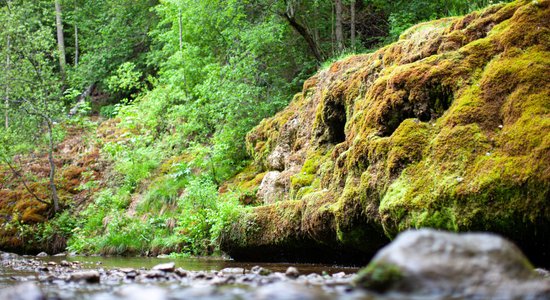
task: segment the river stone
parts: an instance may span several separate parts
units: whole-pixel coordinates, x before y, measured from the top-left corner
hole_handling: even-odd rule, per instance
[[[546,278],[550,279],[550,271],[546,270],[547,269],[538,268],[536,270],[535,268],[535,273],[539,276],[543,278]]]
[[[175,269],[174,273],[180,277],[187,277],[189,273],[189,272],[180,267],[180,268]]]
[[[69,281],[76,282],[81,282],[81,281],[89,283],[99,283],[100,281],[100,273],[97,271],[82,271],[84,272],[80,272],[72,273],[69,278]]]
[[[126,274],[129,273],[137,273],[135,269],[133,268],[120,268],[119,271]]]
[[[245,273],[245,269],[243,268],[235,267],[237,268],[225,268],[220,271],[223,275],[231,274],[235,275],[241,275]]]
[[[1,252],[0,253],[1,259],[4,260],[11,260],[18,259],[19,257],[19,255],[13,253]]]
[[[417,296],[432,296],[474,299],[547,299],[550,294],[550,281],[538,279],[528,260],[516,246],[505,239],[493,234],[483,233],[472,233],[460,234],[424,229],[423,230],[403,232],[390,244],[378,252],[369,265],[358,274],[354,281],[356,285],[378,292],[394,292]]]
[[[46,257],[49,255],[45,252],[41,252],[35,256],[39,257]]]
[[[254,266],[251,270],[250,269],[251,273],[259,275],[264,276],[270,275],[272,272],[271,270],[264,268],[260,266]]]
[[[286,276],[292,278],[297,278],[300,274],[297,268],[292,266],[291,266],[289,267],[288,267],[285,273]]]
[[[267,300],[310,300],[319,300],[330,299],[327,295],[323,294],[320,289],[311,287],[309,288],[303,285],[297,283],[291,282],[276,282],[276,283],[265,285],[258,288],[254,293],[250,299]]]
[[[60,265],[64,267],[69,267],[73,265],[69,262],[65,260],[62,260],[60,263]]]
[[[137,285],[128,285],[130,286],[125,286],[116,291],[115,294],[120,297],[124,299],[139,300],[161,300],[168,299],[168,295],[167,291],[161,288],[153,286],[142,287]]]
[[[170,263],[159,264],[153,267],[152,270],[155,270],[167,272],[174,272],[175,268],[175,263],[173,262],[168,262]]]
[[[44,294],[36,284],[32,283],[26,283],[7,288],[0,290],[0,299],[19,300],[42,300],[46,299]]]

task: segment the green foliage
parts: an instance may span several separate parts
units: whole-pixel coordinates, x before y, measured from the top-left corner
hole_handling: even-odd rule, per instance
[[[178,218],[178,227],[175,228],[182,236],[187,245],[184,251],[194,254],[210,254],[214,251],[223,228],[235,221],[241,208],[235,195],[231,194],[223,196],[218,195],[217,187],[211,180],[203,178],[196,178],[190,182],[185,194],[179,199],[179,205],[182,211]]]
[[[77,225],[77,221],[73,215],[68,211],[65,211],[57,215],[46,223],[41,223],[34,225],[26,224],[16,219],[12,220],[4,224],[5,228],[14,227],[17,231],[17,236],[26,242],[26,248],[34,248],[38,245],[45,245],[43,249],[48,252],[55,253],[63,251],[67,241],[71,236],[74,229]]]
[[[417,23],[441,18],[445,17],[463,15],[482,8],[492,4],[512,1],[510,0],[498,1],[496,0],[477,0],[473,1],[455,0],[440,0],[434,1],[422,0],[406,1],[402,0],[396,1],[368,0],[367,2],[372,4],[384,12],[388,17],[389,27],[389,35],[386,42],[395,40],[408,28]]]
[[[138,90],[141,88],[141,84],[140,79],[142,75],[140,71],[136,70],[136,65],[131,62],[125,62],[119,66],[114,75],[110,76],[107,80],[107,85],[108,89],[114,93],[121,92],[129,92],[134,90]]]
[[[110,105],[102,106],[99,113],[100,115],[101,116],[105,118],[113,118],[117,115],[118,111],[118,105],[120,104],[113,104],[115,105]]]

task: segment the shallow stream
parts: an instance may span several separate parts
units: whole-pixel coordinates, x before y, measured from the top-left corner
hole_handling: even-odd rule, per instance
[[[309,264],[261,263],[243,263],[219,259],[192,258],[180,259],[163,258],[74,256],[70,257],[33,257],[29,256],[11,257],[4,255],[0,269],[0,297],[10,297],[5,291],[10,290],[21,297],[16,299],[30,300],[34,293],[28,292],[34,289],[47,299],[70,299],[111,300],[134,299],[160,300],[185,299],[375,299],[373,295],[353,287],[352,280],[359,268],[331,265]],[[99,283],[85,280],[74,280],[74,276],[91,271],[97,273]],[[172,262],[176,263],[174,269],[167,271],[152,270],[156,266]],[[293,274],[285,273],[291,265],[300,272]]]

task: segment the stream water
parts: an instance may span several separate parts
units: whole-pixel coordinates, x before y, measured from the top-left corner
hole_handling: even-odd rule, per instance
[[[134,299],[160,300],[185,299],[377,299],[379,298],[353,287],[352,278],[359,268],[331,265],[311,264],[259,263],[243,263],[219,259],[190,258],[186,259],[118,257],[8,257],[4,254],[0,266],[0,300],[4,297],[27,300],[41,298],[32,298],[34,290],[46,299],[66,300],[70,299],[111,300]],[[91,271],[98,275],[97,280],[74,280],[78,275]],[[175,262],[175,267],[170,270],[152,270],[156,266],[169,263]],[[290,266],[295,267],[300,273],[285,273]]]

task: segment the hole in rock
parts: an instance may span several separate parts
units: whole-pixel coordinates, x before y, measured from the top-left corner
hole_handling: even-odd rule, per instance
[[[444,86],[439,83],[435,83],[426,86],[424,96],[420,99],[415,99],[412,103],[409,97],[409,93],[407,93],[402,103],[396,105],[382,115],[381,122],[381,136],[391,136],[393,133],[405,119],[412,118],[417,118],[423,122],[427,122],[435,120],[442,116],[445,111],[449,108],[454,98],[452,88]]]
[[[345,133],[345,127],[347,119],[345,107],[342,103],[330,101],[326,105],[325,123],[329,134],[328,137],[328,142],[333,144],[337,144],[345,141],[346,138]]]

